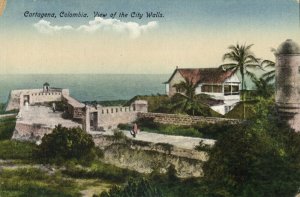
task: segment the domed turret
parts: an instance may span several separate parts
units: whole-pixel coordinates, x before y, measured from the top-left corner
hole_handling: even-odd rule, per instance
[[[275,98],[278,111],[281,118],[287,120],[290,126],[297,131],[300,131],[300,48],[298,44],[290,39],[288,39],[279,46],[276,52],[276,94]]]
[[[288,39],[280,45],[277,50],[277,55],[287,55],[300,54],[300,47],[297,43],[290,39]]]

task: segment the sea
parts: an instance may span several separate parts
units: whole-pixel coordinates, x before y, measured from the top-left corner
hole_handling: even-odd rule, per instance
[[[23,74],[16,75],[0,75],[0,103],[6,103],[8,99],[11,90],[24,89],[29,89],[42,88],[44,83],[46,82],[50,83],[50,87],[63,88],[69,89],[71,96],[80,101],[96,101],[119,100],[128,100],[137,95],[150,95],[165,94],[165,85],[163,84],[171,76],[166,74]]]

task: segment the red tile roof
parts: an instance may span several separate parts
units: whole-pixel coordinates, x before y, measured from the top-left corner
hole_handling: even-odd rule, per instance
[[[183,78],[190,80],[195,84],[196,83],[223,83],[227,78],[231,77],[234,73],[235,72],[228,70],[229,71],[225,71],[221,68],[178,68],[180,69],[176,69],[173,74],[168,81],[169,83],[172,78],[177,71],[183,76]]]

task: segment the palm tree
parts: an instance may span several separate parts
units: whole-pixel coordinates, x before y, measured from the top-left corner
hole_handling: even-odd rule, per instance
[[[227,48],[231,51],[229,52],[224,54],[223,57],[223,61],[228,60],[232,62],[228,63],[219,66],[225,70],[231,70],[235,73],[239,72],[241,76],[242,80],[242,88],[241,86],[242,92],[245,88],[245,75],[249,75],[252,79],[256,75],[247,69],[251,68],[249,69],[262,68],[259,64],[259,59],[254,56],[250,49],[253,45],[253,44],[249,45],[243,44],[245,45],[241,45],[237,44],[236,46],[232,45]],[[245,101],[245,94],[242,94],[242,100]],[[245,120],[245,103],[244,105],[244,113],[243,115]]]
[[[210,96],[202,94],[198,95],[196,95],[196,89],[198,85],[197,83],[193,83],[192,81],[194,80],[186,78],[185,77],[185,81],[181,81],[180,83],[174,85],[174,86],[179,93],[175,94],[172,98],[172,102],[173,104],[171,107],[172,111],[183,111],[189,114],[194,115],[204,115],[208,115],[209,113],[209,106],[204,101],[210,98]]]
[[[270,60],[265,60],[261,62],[261,66],[264,68],[273,68],[273,69],[263,74],[262,77],[264,79],[268,82],[269,82],[275,79],[275,62],[274,62]]]
[[[252,78],[251,78],[253,82],[256,86],[256,95],[259,96],[266,98],[267,98],[271,97],[274,93],[274,87],[270,82],[267,78],[266,80],[263,76],[259,78],[256,77]]]

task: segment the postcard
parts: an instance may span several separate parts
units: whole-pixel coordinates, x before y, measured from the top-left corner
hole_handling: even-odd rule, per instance
[[[187,1],[175,0],[67,0],[0,0],[0,197],[49,196],[121,197],[232,196],[298,196],[300,185],[300,0],[191,0]]]

